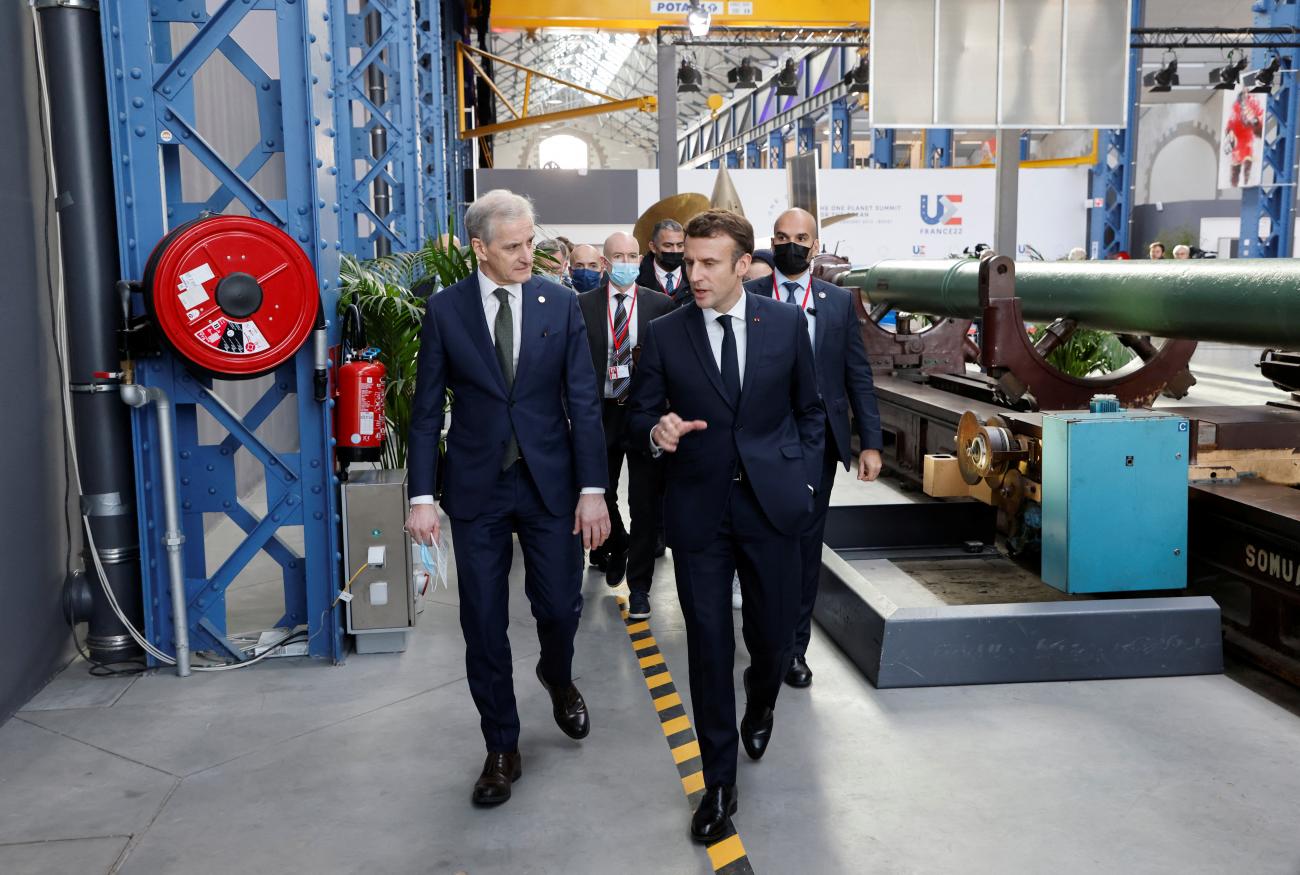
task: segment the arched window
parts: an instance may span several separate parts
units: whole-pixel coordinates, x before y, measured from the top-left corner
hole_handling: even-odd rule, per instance
[[[539,143],[539,162],[541,167],[551,169],[585,170],[589,168],[588,145],[584,140],[570,135],[561,134],[547,137]]]

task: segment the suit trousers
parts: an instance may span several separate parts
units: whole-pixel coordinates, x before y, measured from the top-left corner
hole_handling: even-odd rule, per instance
[[[814,501],[814,510],[800,537],[800,564],[801,596],[792,654],[805,657],[811,634],[811,626],[820,577],[823,539],[831,493],[839,461],[833,448],[833,441],[828,441],[823,463],[820,482]]]
[[[800,595],[798,584],[798,536],[783,535],[768,522],[748,481],[733,481],[715,539],[700,551],[674,550],[676,581],[687,633],[690,689],[696,730],[701,749],[704,780],[707,786],[735,783],[739,740],[733,672],[735,642],[731,598],[733,574],[738,572],[743,596],[742,635],[750,656],[750,702],[774,708],[789,658]]]
[[[604,425],[608,444],[607,449],[609,484],[605,497],[611,523],[611,534],[601,549],[605,554],[627,551],[628,555],[627,578],[629,589],[633,591],[649,592],[654,569],[656,538],[662,515],[662,463],[652,458],[649,454],[626,449],[622,439],[626,406],[606,399],[604,403]],[[630,518],[625,526],[618,504],[618,488],[625,459],[628,467],[628,499]]]
[[[540,673],[553,688],[570,685],[573,647],[582,607],[581,586],[581,542],[573,532],[573,515],[554,516],[548,512],[526,465],[521,459],[499,475],[482,513],[473,519],[450,519],[460,601],[460,620],[466,644],[466,663],[469,686],[481,718],[481,726],[488,752],[509,752],[517,750],[520,724],[513,688],[511,648],[507,634],[509,588],[508,579],[514,552],[512,533],[517,533],[523,555],[525,572],[524,586],[534,619],[541,648]]]

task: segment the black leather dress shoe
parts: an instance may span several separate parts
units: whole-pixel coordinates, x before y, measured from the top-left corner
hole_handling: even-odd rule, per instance
[[[660,558],[664,556],[666,551],[666,546],[663,533],[659,532],[656,539],[655,553],[654,554],[656,558]]]
[[[735,784],[707,787],[693,816],[691,823],[691,838],[698,842],[708,844],[718,841],[726,835],[730,826],[729,819],[738,809],[738,796]]]
[[[512,783],[519,780],[522,774],[522,760],[518,751],[509,753],[489,752],[481,774],[474,786],[472,800],[475,805],[486,806],[496,805],[507,801],[511,795]]]
[[[796,688],[805,688],[811,685],[813,674],[807,664],[805,657],[796,654],[792,659],[784,679],[786,684]]]
[[[538,664],[536,672],[540,682],[550,695],[553,706],[553,715],[559,728],[568,736],[575,739],[581,739],[587,736],[590,730],[588,711],[583,697],[571,682],[567,687],[557,689],[548,684],[541,673],[540,664]]]
[[[590,550],[588,556],[588,562],[590,566],[604,573],[607,567],[607,554],[602,550]]]
[[[605,579],[607,586],[613,589],[622,583],[626,575],[628,556],[628,551],[610,552],[606,562]]]
[[[755,705],[748,706],[739,724],[739,733],[744,748],[750,759],[759,760],[763,756],[770,742],[774,721],[774,713],[771,708]]]

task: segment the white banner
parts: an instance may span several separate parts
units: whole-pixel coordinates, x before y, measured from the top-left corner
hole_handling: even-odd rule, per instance
[[[852,217],[822,228],[822,249],[844,255],[857,265],[889,258],[945,258],[977,243],[993,244],[995,177],[993,169],[819,170],[818,182],[821,219],[850,213]],[[1074,246],[1086,246],[1088,167],[1027,168],[1020,172],[1017,259],[1031,259],[1030,247],[1047,260],[1063,259]],[[788,206],[786,173],[774,170],[729,170],[747,217],[753,224],[760,243],[767,241],[776,217]],[[717,170],[684,170],[679,173],[679,192],[711,193]],[[650,190],[642,191],[641,211],[655,201]]]

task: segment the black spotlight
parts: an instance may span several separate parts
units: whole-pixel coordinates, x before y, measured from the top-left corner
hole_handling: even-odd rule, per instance
[[[698,69],[688,60],[683,60],[677,73],[677,93],[700,92],[700,86],[702,82],[702,76]]]
[[[1253,93],[1271,93],[1275,78],[1281,66],[1280,56],[1274,54],[1263,68],[1247,77],[1247,82],[1250,86],[1249,90]]]
[[[1177,70],[1177,59],[1174,55],[1165,66],[1156,71],[1144,75],[1143,82],[1151,93],[1158,93],[1169,92],[1173,86],[1180,85]]]
[[[848,87],[850,93],[860,94],[869,92],[869,63],[867,58],[863,57],[855,67],[846,74],[843,81]]]
[[[798,73],[794,59],[787,59],[784,65],[777,75],[776,79],[777,85],[776,92],[777,96],[796,96],[798,92]]]
[[[1235,90],[1239,84],[1241,76],[1248,63],[1248,58],[1243,56],[1234,62],[1230,53],[1226,64],[1221,67],[1211,69],[1209,73],[1209,80],[1213,85],[1214,90]]]
[[[756,89],[762,72],[753,64],[749,58],[744,58],[739,66],[731,69],[727,74],[727,80],[738,88]]]

